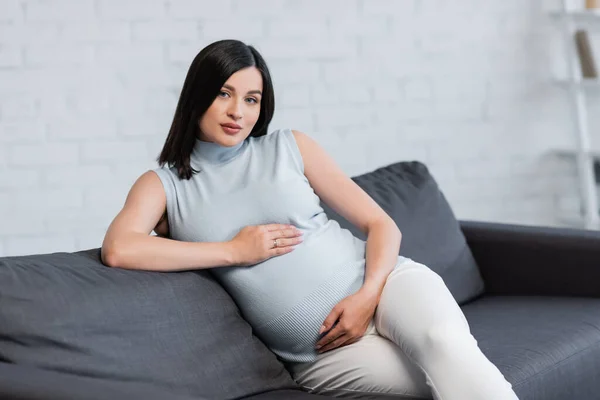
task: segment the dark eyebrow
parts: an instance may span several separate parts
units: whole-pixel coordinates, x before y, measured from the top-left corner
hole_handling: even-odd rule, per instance
[[[249,90],[247,94],[258,94],[262,96],[262,92],[259,90],[251,90],[250,92]],[[225,84],[224,83],[223,87],[232,91],[233,92],[235,92],[235,88],[232,87],[232,86]]]

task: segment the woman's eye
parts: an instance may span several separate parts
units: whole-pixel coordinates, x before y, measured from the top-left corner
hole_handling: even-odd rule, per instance
[[[249,99],[245,99],[253,104],[257,104],[259,102],[254,98],[247,98]]]
[[[227,92],[221,91],[219,93],[220,98],[221,97],[229,96],[229,94]]]

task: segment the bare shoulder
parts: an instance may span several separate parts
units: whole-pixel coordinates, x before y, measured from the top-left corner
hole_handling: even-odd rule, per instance
[[[291,131],[294,136],[296,140],[304,140],[304,138],[309,137],[308,135],[303,132],[302,132],[298,130],[291,129]]]
[[[318,146],[318,144],[315,140],[305,133],[297,130],[291,129],[291,131],[302,154],[304,156],[310,149],[312,147]]]
[[[163,184],[157,172],[153,170],[148,170],[139,176],[132,186],[128,195],[128,199],[135,201],[139,201],[148,196],[157,197],[160,199],[164,196],[166,201],[166,197]]]

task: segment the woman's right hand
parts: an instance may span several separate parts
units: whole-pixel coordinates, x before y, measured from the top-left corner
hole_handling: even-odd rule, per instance
[[[236,266],[248,266],[256,264],[267,259],[293,251],[296,245],[302,242],[302,231],[292,225],[280,224],[267,224],[263,225],[252,225],[242,228],[230,242],[233,248],[235,263]],[[277,247],[274,247],[274,240],[277,240]]]

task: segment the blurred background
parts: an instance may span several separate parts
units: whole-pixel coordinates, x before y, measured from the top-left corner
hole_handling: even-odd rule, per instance
[[[287,127],[302,131],[316,139],[351,177],[399,161],[419,160],[428,166],[459,219],[596,229],[597,215],[590,212],[598,193],[589,164],[578,169],[577,147],[592,160],[598,143],[600,87],[592,76],[580,82],[579,63],[571,64],[575,49],[574,24],[587,30],[590,50],[600,55],[600,15],[589,9],[591,0],[569,1],[566,14],[560,0],[218,0],[0,0],[0,256],[66,251],[100,247],[108,225],[120,210],[132,184],[144,171],[157,167],[156,159],[166,137],[184,78],[192,59],[206,45],[220,39],[239,39],[258,48],[271,69],[276,95],[276,111],[270,130]]]

